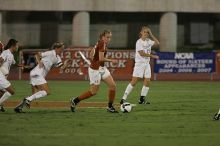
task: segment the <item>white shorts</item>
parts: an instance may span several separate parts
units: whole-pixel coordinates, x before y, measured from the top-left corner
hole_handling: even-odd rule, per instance
[[[47,83],[47,80],[46,82],[44,75],[45,77],[45,72],[43,68],[39,68],[38,66],[34,68],[30,73],[30,84],[34,86],[39,85],[41,85]]]
[[[133,72],[133,76],[132,74],[133,77],[146,78],[151,78],[151,68],[149,63],[135,63],[134,69]]]
[[[7,88],[12,84],[5,78],[7,77],[0,72],[0,90],[2,90]]]
[[[99,85],[101,81],[101,79],[105,79],[111,75],[109,71],[106,67],[100,67],[99,70],[94,70],[89,67],[88,70],[90,82],[90,84]]]

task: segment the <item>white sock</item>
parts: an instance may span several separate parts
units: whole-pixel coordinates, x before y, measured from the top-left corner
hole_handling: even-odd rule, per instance
[[[11,95],[9,92],[5,92],[1,98],[0,99],[0,105],[4,103],[3,102],[7,100]]]
[[[31,101],[35,99],[38,99],[47,95],[46,91],[42,90],[43,91],[39,91],[32,95],[26,98],[27,100]]]
[[[218,114],[220,114],[220,110],[219,108]]]
[[[128,95],[129,95],[132,90],[134,87],[129,83],[122,98],[122,99],[126,100]]]
[[[149,89],[149,87],[143,86],[141,92],[141,96],[142,96],[146,97],[148,93]]]

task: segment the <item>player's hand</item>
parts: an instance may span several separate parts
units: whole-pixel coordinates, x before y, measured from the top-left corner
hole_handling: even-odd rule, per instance
[[[159,56],[158,55],[154,55],[153,59],[154,58],[155,59],[159,59]]]
[[[153,35],[150,29],[148,29],[149,36],[151,37]]]
[[[118,60],[112,60],[113,65],[114,64],[117,64],[118,62]]]

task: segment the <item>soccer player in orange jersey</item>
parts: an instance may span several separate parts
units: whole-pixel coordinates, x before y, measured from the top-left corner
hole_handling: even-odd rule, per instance
[[[74,112],[75,112],[76,105],[81,101],[95,95],[98,92],[101,80],[102,80],[107,84],[109,88],[108,97],[109,98],[107,111],[111,113],[117,113],[117,112],[113,106],[114,98],[115,100],[116,89],[116,85],[108,69],[104,66],[104,62],[111,62],[115,64],[119,61],[111,59],[110,59],[106,57],[107,49],[106,45],[110,42],[112,35],[112,34],[110,30],[104,30],[100,35],[99,41],[97,43],[93,49],[92,48],[91,54],[92,58],[90,66],[88,69],[89,77],[90,81],[90,85],[91,85],[89,90],[83,93],[79,96],[75,98],[72,98],[70,102],[71,106],[71,111]]]

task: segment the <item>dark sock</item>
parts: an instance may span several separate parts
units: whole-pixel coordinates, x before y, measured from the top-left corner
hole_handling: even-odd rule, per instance
[[[79,98],[78,97],[74,99],[74,103],[77,104],[80,102]]]
[[[114,105],[111,105],[114,103],[109,102],[108,105],[109,109],[110,108]]]

